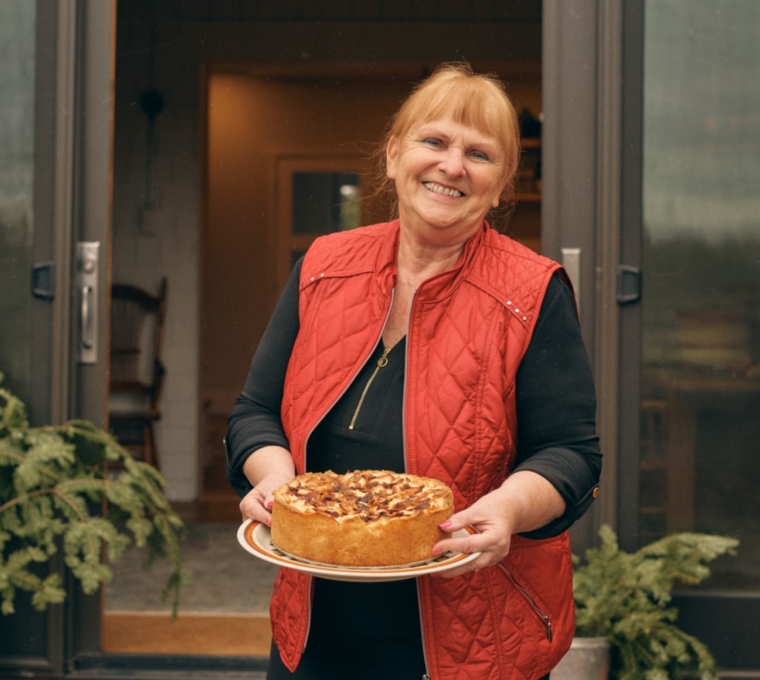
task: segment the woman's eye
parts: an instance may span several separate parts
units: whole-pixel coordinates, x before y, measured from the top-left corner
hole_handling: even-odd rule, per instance
[[[425,138],[423,141],[424,144],[435,147],[439,147],[441,146],[441,142],[439,139],[435,138]]]
[[[476,159],[477,160],[488,161],[490,160],[489,156],[485,152],[476,150],[471,152],[472,157]]]

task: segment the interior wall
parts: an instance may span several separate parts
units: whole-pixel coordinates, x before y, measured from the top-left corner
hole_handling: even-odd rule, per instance
[[[215,73],[209,78],[208,113],[207,222],[203,238],[204,285],[202,290],[201,377],[204,405],[213,412],[229,412],[245,378],[248,366],[280,290],[274,259],[274,231],[287,225],[279,225],[273,184],[276,159],[286,157],[360,156],[364,160],[382,135],[386,122],[408,89],[404,82],[363,80],[337,81],[272,80],[236,73]],[[362,177],[363,187],[371,179]]]
[[[257,250],[239,246],[248,225],[258,220],[262,197],[249,195],[231,233],[219,233],[208,241],[201,235],[204,221],[203,168],[205,117],[205,69],[213,64],[236,64],[317,75],[337,65],[351,65],[355,72],[370,74],[374,65],[418,64],[431,69],[438,62],[465,59],[479,65],[512,63],[514,76],[507,81],[513,95],[529,81],[532,100],[540,100],[541,3],[500,3],[487,10],[478,5],[405,1],[379,4],[380,9],[355,8],[338,17],[329,3],[315,2],[306,18],[301,4],[236,3],[234,11],[217,14],[231,3],[133,0],[118,2],[115,98],[115,129],[113,281],[132,282],[154,291],[162,275],[169,277],[169,292],[165,351],[166,375],[162,414],[156,432],[170,499],[195,500],[198,490],[200,384],[207,379],[227,393],[241,387],[256,338],[244,322],[230,330],[219,318],[202,316],[200,310],[221,304],[259,317],[272,302],[259,297],[256,285],[250,283],[250,270],[268,271]],[[156,207],[146,212],[147,120],[139,105],[141,95],[152,87],[163,94],[166,108],[156,117],[155,179]],[[244,286],[201,283],[202,263],[207,256],[243,273]],[[202,365],[200,337],[213,323],[213,335],[223,343]],[[246,176],[256,177],[257,169],[237,177],[234,193],[247,194]],[[272,135],[264,125],[250,131],[246,121],[240,121],[242,135]],[[264,121],[277,119],[276,110],[260,111]],[[229,365],[217,364],[219,355],[236,357]],[[296,124],[289,131],[298,135]]]

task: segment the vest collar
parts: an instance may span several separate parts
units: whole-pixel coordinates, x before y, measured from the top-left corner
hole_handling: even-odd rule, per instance
[[[490,227],[485,220],[481,227],[466,243],[454,267],[425,281],[418,290],[417,297],[426,301],[432,302],[444,298],[453,292],[471,271],[477,254],[480,250]],[[398,219],[389,223],[389,228],[381,244],[376,261],[375,268],[376,280],[381,291],[385,296],[389,296],[396,283],[397,271],[397,263],[400,229],[400,223]]]

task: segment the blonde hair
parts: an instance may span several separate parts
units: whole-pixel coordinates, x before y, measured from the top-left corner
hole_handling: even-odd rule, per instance
[[[498,77],[491,74],[476,74],[467,63],[447,63],[439,66],[430,77],[418,84],[393,117],[381,147],[377,152],[379,189],[383,192],[396,192],[393,182],[386,177],[386,150],[391,138],[402,142],[413,126],[450,116],[454,122],[472,127],[496,140],[503,154],[505,187],[500,198],[505,201],[511,199],[520,155],[518,118],[515,109]]]

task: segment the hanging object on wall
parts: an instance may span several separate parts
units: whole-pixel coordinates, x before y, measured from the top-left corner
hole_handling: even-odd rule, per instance
[[[148,89],[140,98],[140,105],[147,119],[146,144],[145,195],[141,218],[141,230],[144,235],[155,235],[155,230],[153,224],[152,213],[156,206],[157,201],[156,194],[156,119],[163,110],[166,103],[163,96],[157,89]]]

